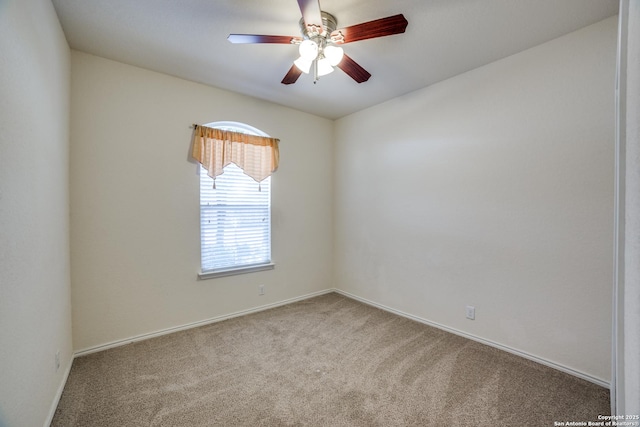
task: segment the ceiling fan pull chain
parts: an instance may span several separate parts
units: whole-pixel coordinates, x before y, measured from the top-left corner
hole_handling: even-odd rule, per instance
[[[318,74],[318,61],[316,58],[313,62],[314,74],[314,84],[316,84],[319,79]]]

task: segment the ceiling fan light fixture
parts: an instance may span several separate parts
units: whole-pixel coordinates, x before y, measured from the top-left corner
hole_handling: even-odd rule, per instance
[[[318,43],[308,39],[299,44],[299,52],[301,57],[307,60],[312,61],[317,58],[318,54]]]
[[[336,66],[342,61],[344,53],[343,49],[340,47],[330,45],[325,47],[324,52],[325,57],[329,60],[330,65]]]
[[[318,77],[326,75],[334,71],[334,70],[328,58],[322,58],[317,61],[317,73]]]
[[[301,71],[306,74],[308,74],[310,70],[311,66],[313,62],[313,59],[307,59],[301,56],[296,60],[294,62],[295,66]]]

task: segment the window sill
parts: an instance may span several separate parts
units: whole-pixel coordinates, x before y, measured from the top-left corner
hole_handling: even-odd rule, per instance
[[[275,268],[275,264],[272,262],[265,264],[254,265],[239,267],[231,267],[233,268],[215,270],[203,272],[198,273],[198,279],[203,280],[235,275],[257,272],[260,271],[271,270]]]

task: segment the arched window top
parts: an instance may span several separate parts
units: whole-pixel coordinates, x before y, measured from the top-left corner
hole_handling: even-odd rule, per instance
[[[268,134],[252,126],[248,125],[244,123],[232,121],[218,121],[214,122],[208,123],[203,126],[214,128],[253,135],[265,137],[270,137]]]
[[[248,125],[237,122],[212,122],[205,126],[195,125],[192,143],[192,155],[207,171],[208,175],[215,179],[219,175],[223,173],[224,167],[231,163],[235,163],[239,167],[249,176],[259,183],[278,169],[279,159],[278,139],[269,137],[266,133]]]

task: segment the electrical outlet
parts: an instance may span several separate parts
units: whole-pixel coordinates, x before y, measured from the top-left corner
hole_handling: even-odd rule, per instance
[[[475,318],[475,307],[471,306],[466,306],[466,318],[472,320],[476,319]]]
[[[55,356],[55,364],[56,372],[59,370],[60,366],[60,350],[57,350]]]
[[[265,285],[259,285],[259,295],[265,295]]]

